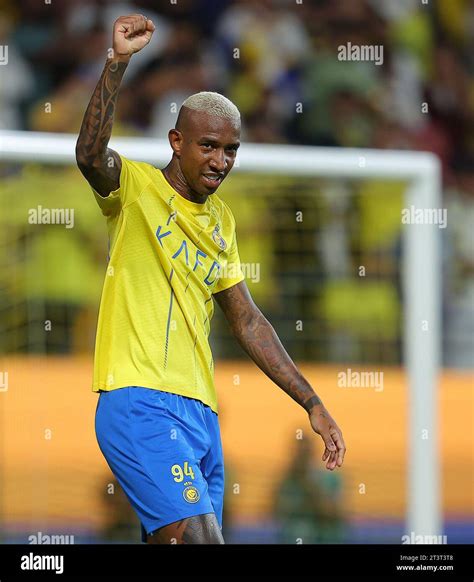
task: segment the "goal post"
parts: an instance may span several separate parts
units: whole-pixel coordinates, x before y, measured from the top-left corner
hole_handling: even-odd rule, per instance
[[[406,530],[417,535],[438,535],[442,533],[442,518],[440,501],[439,430],[437,406],[437,382],[440,363],[441,261],[439,230],[436,224],[414,224],[403,228],[404,252],[402,256],[404,303],[404,360],[408,377],[409,428],[407,457],[408,467]],[[435,155],[423,152],[364,149],[327,148],[308,146],[242,144],[234,171],[332,178],[406,180],[408,184],[404,205],[427,211],[441,207],[441,174],[439,160]],[[36,162],[46,164],[74,164],[76,135],[12,131],[0,131],[0,162]],[[170,151],[168,141],[146,138],[119,138],[111,140],[110,146],[129,158],[162,165],[169,161]]]

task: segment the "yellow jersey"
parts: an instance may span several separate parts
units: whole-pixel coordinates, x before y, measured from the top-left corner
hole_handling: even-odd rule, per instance
[[[229,207],[214,193],[203,203],[195,203],[184,198],[169,184],[161,171],[150,164],[132,161],[122,156],[120,187],[104,198],[94,191],[95,198],[107,220],[109,239],[109,260],[100,304],[95,351],[93,391],[108,391],[128,386],[140,386],[169,392],[200,400],[217,413],[218,408],[214,379],[214,363],[208,339],[214,307],[212,295],[243,281],[235,231],[235,220]]]

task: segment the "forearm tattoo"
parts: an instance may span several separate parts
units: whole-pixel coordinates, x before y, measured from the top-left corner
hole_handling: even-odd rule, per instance
[[[110,59],[108,59],[85,113],[76,147],[76,157],[80,170],[89,182],[101,195],[106,196],[112,191],[118,188],[121,168],[121,159],[117,152],[107,147],[111,135],[117,99],[122,78],[128,63]]]
[[[244,282],[215,295],[217,301],[224,312],[234,334],[240,344],[262,371],[292,398],[309,412],[313,407],[322,403],[310,385],[300,372],[286,351],[272,326],[256,306],[251,298]]]

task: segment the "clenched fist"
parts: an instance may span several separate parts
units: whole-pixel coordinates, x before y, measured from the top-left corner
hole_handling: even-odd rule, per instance
[[[142,15],[136,14],[126,16],[122,16],[115,21],[113,31],[113,48],[115,57],[131,57],[134,53],[138,52],[142,49],[149,43],[155,29],[153,22]]]

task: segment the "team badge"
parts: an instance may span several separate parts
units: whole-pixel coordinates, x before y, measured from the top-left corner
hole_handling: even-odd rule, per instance
[[[200,500],[200,496],[199,492],[195,486],[192,485],[187,487],[183,490],[183,496],[185,500],[189,503],[196,503]]]
[[[222,237],[219,232],[220,228],[221,227],[217,224],[212,233],[212,237],[215,243],[223,250],[227,249],[227,244],[225,240]]]

